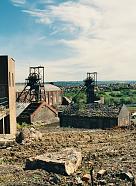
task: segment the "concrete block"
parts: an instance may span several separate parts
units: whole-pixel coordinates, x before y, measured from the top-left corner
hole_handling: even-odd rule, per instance
[[[49,172],[53,172],[65,175],[70,175],[74,173],[77,170],[81,163],[82,159],[82,157],[81,152],[76,150],[77,149],[71,148],[67,148],[58,152],[54,152],[48,153],[38,156],[27,159],[26,164],[26,169],[43,169]]]

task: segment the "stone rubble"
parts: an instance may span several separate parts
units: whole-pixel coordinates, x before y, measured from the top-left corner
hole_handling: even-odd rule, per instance
[[[97,178],[99,178],[105,175],[107,171],[103,169],[99,170],[99,172],[97,174]]]
[[[48,185],[46,186],[55,185],[66,186],[74,185],[85,186],[93,184],[95,186],[105,185],[108,186],[136,186],[135,182],[136,180],[136,150],[135,146],[136,142],[136,129],[124,129],[102,130],[90,130],[76,129],[44,128],[36,129],[29,129],[28,135],[34,131],[38,131],[42,134],[42,138],[37,140],[33,138],[34,139],[29,139],[28,136],[21,141],[25,143],[15,143],[15,145],[10,147],[1,149],[0,152],[0,185],[4,186],[9,185],[33,185]],[[56,152],[60,154],[61,150],[67,148],[72,148],[81,149],[82,157],[82,161],[80,167],[71,174],[66,176],[62,174],[51,171],[47,171],[40,168],[32,170],[26,169],[25,168],[26,159],[33,157],[42,156],[40,155],[48,153],[52,154]],[[88,174],[88,181],[84,181],[83,177],[87,177]],[[97,176],[99,172],[100,176]],[[104,174],[101,172],[105,172]]]
[[[30,128],[22,128],[20,132],[18,133],[16,137],[16,141],[19,143],[28,143],[34,141],[42,140],[42,133],[38,131],[33,128],[28,129]]]

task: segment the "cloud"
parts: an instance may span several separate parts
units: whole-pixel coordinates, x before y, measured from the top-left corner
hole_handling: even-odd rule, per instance
[[[79,3],[75,3],[70,1],[70,2],[63,3],[58,6],[50,6],[51,14],[58,19],[64,22],[69,23],[72,25],[70,26],[76,27],[80,29],[81,29],[81,33],[82,31],[86,31],[85,32],[90,30],[90,28],[93,29],[97,27],[97,23],[99,22],[100,16],[100,12],[98,12],[94,9],[93,8],[83,4]]]
[[[76,2],[69,1],[55,5],[52,5],[46,6],[46,9],[39,9],[23,10],[23,11],[31,16],[36,18],[36,22],[38,23],[45,24],[53,24],[57,23],[58,25],[57,31],[58,30],[59,32],[59,29],[58,28],[62,26],[60,25],[63,25],[65,29],[62,31],[67,32],[72,30],[74,31],[78,29],[80,33],[81,32],[92,32],[98,27],[101,20],[101,12],[96,9],[95,8],[82,3]]]
[[[50,80],[57,79],[74,79],[79,80],[83,74],[88,71],[98,71],[98,78],[106,80],[123,79],[125,80],[130,79],[135,79],[135,66],[136,57],[135,53],[136,43],[136,13],[135,9],[136,5],[136,1],[134,0],[126,1],[122,0],[118,1],[112,0],[93,0],[89,0],[65,1],[61,3],[56,3],[51,0],[45,7],[45,1],[39,1],[44,5],[40,10],[38,6],[34,8],[30,7],[25,8],[21,10],[34,18],[36,22],[44,26],[45,25],[50,28],[49,38],[54,36],[54,45],[59,46],[55,43],[59,43],[67,47],[72,49],[76,55],[72,56],[73,54],[67,59],[63,58],[63,55],[57,60],[44,61],[44,59],[39,62],[46,64]],[[67,36],[74,36],[72,37],[65,37]]]
[[[10,0],[15,6],[20,5],[20,6],[25,4],[26,2],[26,0]]]
[[[47,11],[37,10],[22,10],[22,12],[24,12],[28,14],[33,17],[36,17],[36,22],[39,23],[46,24],[50,24],[51,22],[51,21],[46,12]]]

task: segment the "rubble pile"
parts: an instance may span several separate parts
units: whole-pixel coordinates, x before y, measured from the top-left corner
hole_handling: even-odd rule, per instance
[[[35,140],[37,141],[38,140],[42,140],[42,133],[37,130],[34,129],[36,128],[29,128],[31,129],[27,128],[22,128],[20,132],[19,131],[16,137],[16,141],[19,143],[27,143],[31,142]]]
[[[134,186],[136,179],[136,150],[135,146],[136,142],[136,129],[125,129],[101,130],[89,130],[54,128],[50,129],[46,128],[44,131],[43,127],[41,130],[42,134],[42,140],[32,140],[27,143],[17,143],[12,147],[1,149],[0,154],[0,185],[59,185],[63,186],[68,185],[68,186],[83,185],[83,186],[90,185],[98,186],[102,185],[115,186]],[[56,173],[52,160],[54,156],[57,155],[55,161],[59,162],[60,157],[63,157],[62,149],[80,149],[82,156],[81,164],[71,173],[66,175],[62,174],[60,167]],[[52,161],[52,170],[47,170],[39,166],[42,164],[43,159],[40,159],[44,155],[45,164],[47,159],[46,158],[48,154],[49,161]],[[26,169],[27,160],[34,160],[38,159],[42,161],[38,162],[37,161],[39,167],[32,169]],[[67,160],[69,152],[65,158],[66,162]],[[64,161],[62,161],[62,164],[64,168]],[[56,164],[60,166],[61,164]]]

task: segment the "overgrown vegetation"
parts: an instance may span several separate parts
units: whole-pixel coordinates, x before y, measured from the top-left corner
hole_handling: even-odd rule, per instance
[[[27,127],[25,128],[30,128],[31,126],[32,125],[28,125],[28,124],[24,122],[24,123],[21,124],[17,123],[17,129],[21,129]]]
[[[121,89],[123,90],[115,91],[117,90],[113,91],[115,90],[109,91],[103,91],[103,93],[99,94],[99,93],[98,91],[99,96],[103,96],[105,100],[105,103],[108,104],[129,104],[136,103],[136,91],[135,91],[132,89]]]
[[[134,85],[134,87],[130,86],[127,84],[112,84],[104,86],[99,86],[95,94],[96,96],[96,100],[100,99],[100,97],[104,97],[105,103],[105,104],[109,105],[113,104],[117,105],[122,104],[132,104],[136,103],[136,90]],[[85,104],[86,102],[86,94],[85,92],[81,92],[78,94],[79,89],[76,90],[72,90],[68,92],[65,92],[64,95],[73,100],[73,101],[81,106]]]

